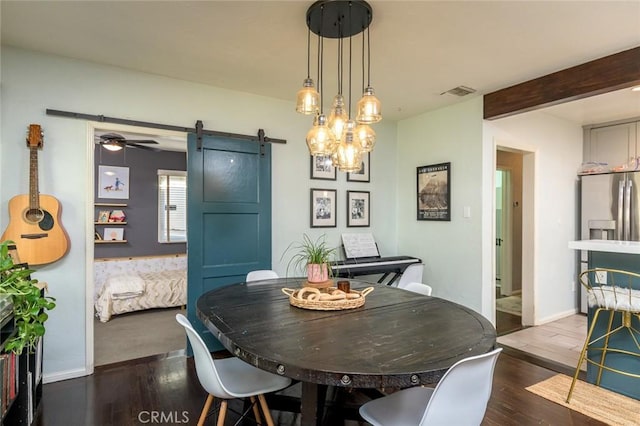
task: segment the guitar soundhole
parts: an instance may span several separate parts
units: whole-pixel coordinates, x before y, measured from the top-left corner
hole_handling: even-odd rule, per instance
[[[37,223],[40,229],[44,231],[48,231],[52,229],[54,225],[54,221],[52,215],[48,212],[44,210],[40,209],[28,209],[25,213],[25,220],[33,224]]]

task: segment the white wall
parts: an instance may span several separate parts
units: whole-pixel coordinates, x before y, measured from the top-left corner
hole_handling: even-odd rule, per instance
[[[531,297],[535,310],[533,314],[533,324],[542,324],[574,312],[576,307],[576,252],[568,248],[568,242],[576,238],[577,171],[582,159],[582,129],[580,125],[540,112],[533,112],[493,121],[485,121],[485,151],[494,151],[497,145],[533,152],[535,157],[535,176],[533,184],[533,244],[531,248],[523,247],[524,263],[534,258],[532,288],[527,289],[527,284],[523,282],[523,299]],[[524,216],[531,212],[531,203],[526,204],[526,194],[522,207]],[[492,166],[485,160],[485,167],[488,171]],[[524,168],[528,168],[526,156]],[[532,230],[524,229],[525,233]]]
[[[491,318],[489,309],[483,310],[481,299],[483,261],[481,257],[482,247],[482,123],[482,98],[478,97],[456,105],[424,114],[398,123],[398,144],[397,173],[398,213],[397,217],[399,252],[419,256],[425,264],[424,282],[433,287],[434,295],[463,304]],[[451,161],[451,222],[416,221],[417,196],[416,167],[433,164]],[[471,218],[463,218],[463,209],[466,205],[470,208]]]
[[[49,283],[50,295],[57,299],[58,306],[51,313],[47,326],[44,363],[45,381],[85,374],[85,340],[88,332],[85,326],[86,273],[85,258],[87,237],[88,207],[93,200],[90,178],[93,169],[89,161],[90,144],[87,139],[88,125],[85,121],[45,115],[46,108],[190,127],[200,118],[206,129],[254,135],[262,127],[269,137],[288,140],[286,145],[273,146],[273,264],[278,273],[285,274],[286,260],[280,262],[282,253],[291,240],[299,239],[304,231],[315,237],[326,232],[329,243],[338,245],[340,233],[353,230],[346,227],[346,189],[371,190],[371,227],[365,230],[374,233],[383,255],[397,254],[395,225],[396,205],[394,195],[396,172],[393,160],[396,156],[396,124],[386,120],[374,126],[379,140],[371,159],[371,183],[346,183],[346,174],[338,172],[338,181],[309,180],[309,154],[304,141],[312,119],[295,113],[293,103],[158,76],[15,49],[3,46],[1,68],[2,82],[0,150],[1,169],[0,205],[6,206],[11,196],[28,191],[28,151],[25,145],[25,132],[30,123],[41,124],[45,133],[44,150],[40,152],[40,192],[56,196],[63,206],[62,221],[71,241],[69,254],[56,263],[38,268],[35,277]],[[309,191],[310,187],[338,189],[338,228],[309,230]],[[5,207],[0,212],[0,227],[4,229],[8,221]],[[298,81],[292,83],[292,100],[298,88]]]

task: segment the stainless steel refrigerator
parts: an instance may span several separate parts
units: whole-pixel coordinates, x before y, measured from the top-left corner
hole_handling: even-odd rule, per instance
[[[640,171],[635,172],[612,173],[581,176],[581,239],[595,239],[640,241],[640,212],[639,208],[640,198]],[[586,295],[580,285],[581,312],[587,312]],[[587,269],[587,251],[582,251],[580,261],[580,271]]]

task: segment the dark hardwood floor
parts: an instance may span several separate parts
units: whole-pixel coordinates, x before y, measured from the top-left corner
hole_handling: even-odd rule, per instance
[[[523,329],[521,316],[511,314],[496,310],[496,331],[498,336],[500,336],[517,331]]]
[[[119,426],[149,424],[184,424],[195,425],[206,396],[199,384],[192,360],[175,353],[164,356],[150,357],[96,368],[94,375],[44,385],[42,402],[36,424],[40,426]],[[493,390],[483,425],[601,425],[602,423],[528,392],[526,387],[556,374],[554,363],[547,363],[546,368],[533,364],[537,360],[517,351],[505,349],[499,357],[495,372]],[[357,419],[357,406],[351,410],[329,413],[327,424],[331,426],[341,424],[359,424],[356,420],[343,422],[344,418]],[[271,406],[274,411],[274,420],[281,419],[280,424],[290,424],[293,415],[277,412],[274,408],[283,406],[276,400],[272,400]],[[352,392],[349,397],[353,400],[366,398],[364,393]],[[226,424],[230,425],[239,417],[231,413]],[[242,411],[242,403],[236,402],[232,407]],[[206,423],[212,425],[215,421],[210,417]]]

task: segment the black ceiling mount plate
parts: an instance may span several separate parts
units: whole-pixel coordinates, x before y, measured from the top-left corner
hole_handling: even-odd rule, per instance
[[[370,24],[372,20],[372,10],[369,4],[365,1],[351,0],[352,1],[338,0],[321,0],[312,4],[307,11],[307,25],[312,32],[322,37],[331,38],[342,38],[355,35],[366,29]]]

